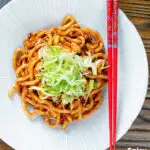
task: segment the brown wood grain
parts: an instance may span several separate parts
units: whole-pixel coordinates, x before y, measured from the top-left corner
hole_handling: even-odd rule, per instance
[[[1,143],[0,146],[0,150],[13,150],[11,147],[4,143]]]
[[[149,84],[146,98],[142,109],[138,117],[134,122],[130,129],[117,143],[117,150],[126,150],[131,147],[131,148],[135,148],[139,147],[140,148],[144,148],[148,150],[150,150],[150,81]],[[147,53],[148,62],[150,65],[150,0],[119,0],[119,5],[120,7],[125,13],[131,21],[136,27],[142,39]],[[12,150],[9,146],[0,140],[0,150]],[[0,0],[0,4],[1,3],[5,1],[9,2],[8,1],[10,0]]]

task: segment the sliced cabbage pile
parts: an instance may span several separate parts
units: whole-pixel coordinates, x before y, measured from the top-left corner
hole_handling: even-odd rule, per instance
[[[42,87],[37,87],[35,86],[31,88],[42,92],[44,96],[42,99],[46,99],[47,97],[51,96],[55,103],[60,96],[62,100],[62,104],[66,105],[67,104],[72,103],[72,102],[75,98],[79,98],[81,96],[85,96],[89,93],[90,93],[93,88],[94,84],[94,80],[90,80],[89,83],[88,88],[86,88],[86,81],[83,76],[83,72],[84,72],[89,68],[93,69],[92,70],[94,75],[98,74],[97,73],[97,64],[101,61],[92,62],[91,56],[82,57],[76,54],[75,52],[69,53],[62,51],[61,47],[57,46],[47,46],[45,47],[40,49],[38,54],[41,59],[41,64],[38,69],[40,69],[40,73],[37,76],[41,79],[42,83]]]

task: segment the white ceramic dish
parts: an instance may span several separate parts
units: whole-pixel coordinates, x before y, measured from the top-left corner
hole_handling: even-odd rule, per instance
[[[64,132],[59,129],[52,129],[47,126],[41,118],[31,120],[27,117],[25,115],[22,109],[19,97],[16,94],[11,101],[7,96],[8,91],[15,81],[15,75],[11,65],[13,51],[19,46],[20,46],[23,40],[28,33],[45,27],[50,27],[57,24],[58,25],[66,14],[70,13],[74,15],[80,23],[99,31],[103,38],[106,47],[106,0],[31,0],[14,0],[0,10],[0,137],[16,150],[50,150],[48,149],[57,150],[103,150],[107,148],[109,144],[108,126],[107,93],[107,89],[104,93],[104,102],[101,108],[89,118],[77,123],[75,123],[69,126],[67,132]],[[122,11],[120,11],[119,14],[119,91],[118,114],[118,118],[117,139],[121,138],[128,130],[140,111],[145,97],[148,80],[148,68],[145,50],[140,37],[135,28]]]

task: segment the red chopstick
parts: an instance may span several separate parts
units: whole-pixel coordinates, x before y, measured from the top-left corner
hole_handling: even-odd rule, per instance
[[[108,100],[109,118],[109,128],[110,146],[110,150],[112,150],[112,148],[115,150],[116,150],[116,138],[117,112],[117,79],[118,73],[117,75],[118,69],[118,65],[117,67],[118,61],[118,0],[107,0],[107,35],[108,53],[108,66],[109,64],[108,73]],[[114,145],[113,147],[111,146]]]
[[[117,91],[118,93],[117,89],[117,85],[118,69],[118,0],[113,0],[113,140],[114,150],[116,150],[116,135],[117,119]]]
[[[113,133],[112,128],[112,113],[113,115],[112,108],[112,43],[113,45],[112,40],[112,29],[113,31],[112,24],[112,15],[113,5],[112,0],[107,0],[107,38],[108,54],[108,67],[109,65],[108,70],[108,101],[109,117],[109,136],[110,140],[109,138],[110,144],[110,150],[112,150],[112,143],[113,145],[112,137]]]

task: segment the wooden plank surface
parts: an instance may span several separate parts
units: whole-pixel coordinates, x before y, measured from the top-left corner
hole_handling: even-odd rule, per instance
[[[138,117],[135,121],[130,129],[117,143],[117,150],[126,150],[131,147],[132,148],[141,148],[145,149],[150,150],[150,81],[149,84],[147,94],[144,105]],[[144,43],[147,54],[147,56],[149,64],[150,64],[150,0],[119,0],[119,5],[121,9],[125,12],[128,17],[136,27],[141,36]],[[11,148],[1,140],[0,141],[0,150],[14,150]],[[0,0],[0,8],[10,1],[11,0]]]

